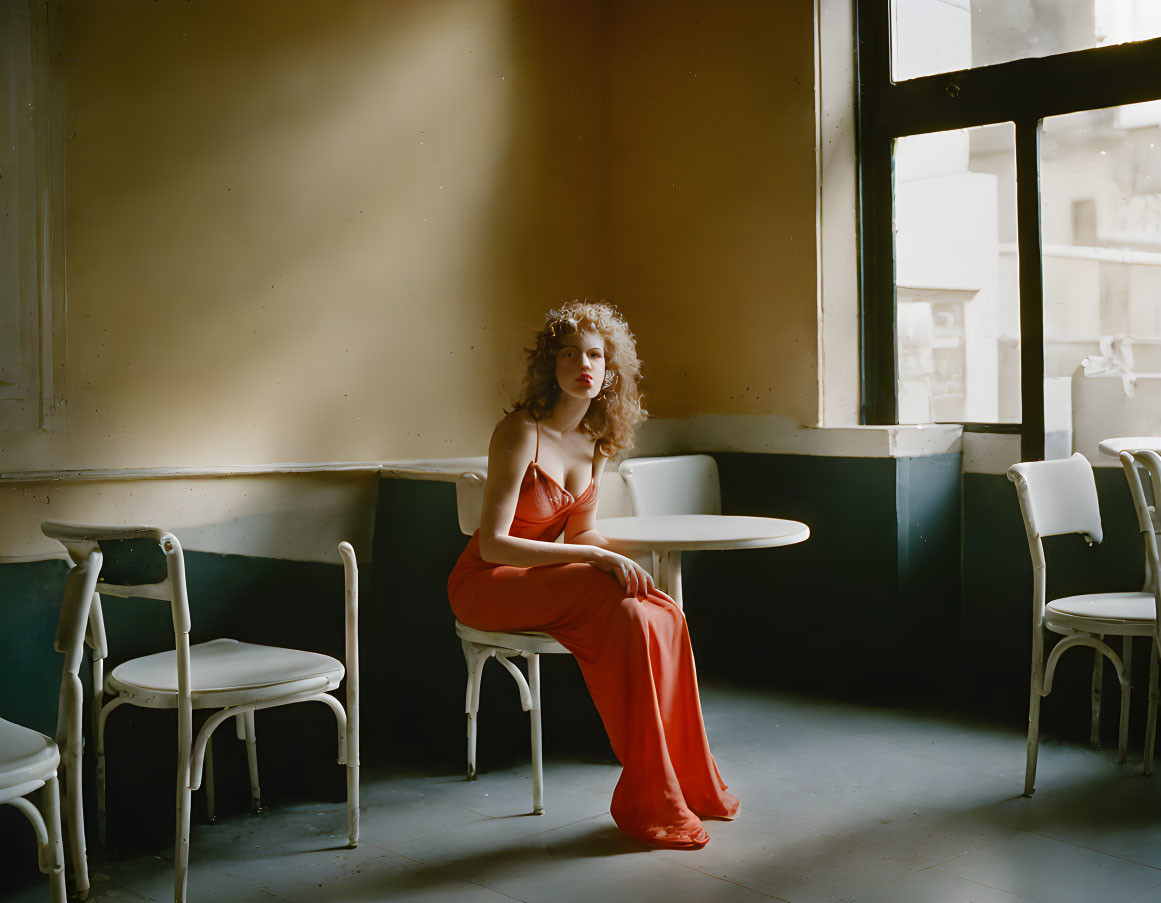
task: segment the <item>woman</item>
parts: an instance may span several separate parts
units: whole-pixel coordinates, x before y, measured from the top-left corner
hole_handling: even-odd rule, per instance
[[[615,552],[595,528],[597,487],[608,458],[631,446],[635,426],[645,419],[637,383],[641,371],[632,334],[615,306],[574,300],[551,312],[530,353],[522,398],[492,433],[481,523],[449,578],[449,598],[458,620],[485,631],[537,630],[549,633],[574,654],[623,768],[611,805],[611,815],[624,833],[658,847],[698,850],[710,839],[699,818],[734,818],[739,805],[720,777],[706,740],[685,617],[672,600],[655,589],[651,575],[632,560]],[[564,544],[553,542],[564,531]]]

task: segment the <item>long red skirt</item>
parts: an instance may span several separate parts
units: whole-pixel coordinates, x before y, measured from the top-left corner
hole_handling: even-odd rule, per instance
[[[587,564],[574,563],[526,568],[499,566],[463,573],[458,567],[449,583],[449,597],[458,620],[481,631],[546,631],[574,654],[623,770],[611,801],[611,815],[624,833],[660,847],[697,848],[710,839],[698,817],[732,818],[738,811],[738,800],[727,791],[711,753],[704,728],[692,652],[685,617],[672,600],[660,592],[641,597],[629,597],[613,577]]]

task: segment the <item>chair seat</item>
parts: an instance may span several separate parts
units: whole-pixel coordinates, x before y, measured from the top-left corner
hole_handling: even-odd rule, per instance
[[[1155,603],[1153,594],[1142,592],[1116,592],[1078,595],[1056,599],[1046,604],[1046,621],[1049,628],[1062,628],[1095,633],[1109,633],[1119,635],[1151,635],[1154,629]]]
[[[548,634],[541,632],[495,632],[478,630],[467,626],[456,620],[455,625],[456,633],[462,639],[481,645],[511,649],[518,652],[527,652],[535,654],[570,654],[568,650]]]
[[[59,751],[55,742],[43,734],[0,718],[0,791],[33,781],[45,781],[56,773],[59,762]]]
[[[266,700],[315,687],[300,684],[316,677],[317,692],[333,690],[341,684],[345,672],[343,664],[331,656],[307,651],[246,643],[231,639],[218,639],[190,646],[190,671],[192,704],[194,708],[217,708]],[[106,691],[125,698],[136,705],[157,708],[171,708],[177,705],[176,651],[171,650],[127,661],[114,668],[106,681]]]

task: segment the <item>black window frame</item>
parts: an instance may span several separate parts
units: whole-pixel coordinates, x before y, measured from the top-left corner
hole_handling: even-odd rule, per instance
[[[893,424],[898,422],[893,211],[893,146],[898,137],[1009,122],[1014,122],[1018,243],[1021,398],[1021,424],[991,424],[995,432],[1020,432],[1022,460],[1038,460],[1044,458],[1044,371],[1043,280],[1041,253],[1039,165],[1040,121],[1046,117],[1161,99],[1161,75],[1147,75],[1161,72],[1161,38],[971,68],[895,82],[891,78],[891,0],[854,0],[858,222],[858,266],[861,366],[860,420],[867,424]]]

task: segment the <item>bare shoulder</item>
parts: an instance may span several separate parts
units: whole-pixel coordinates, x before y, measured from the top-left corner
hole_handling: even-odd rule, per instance
[[[536,424],[525,411],[515,411],[508,414],[498,423],[493,432],[489,448],[490,466],[506,464],[510,462],[515,466],[523,468],[533,459],[536,442]]]

